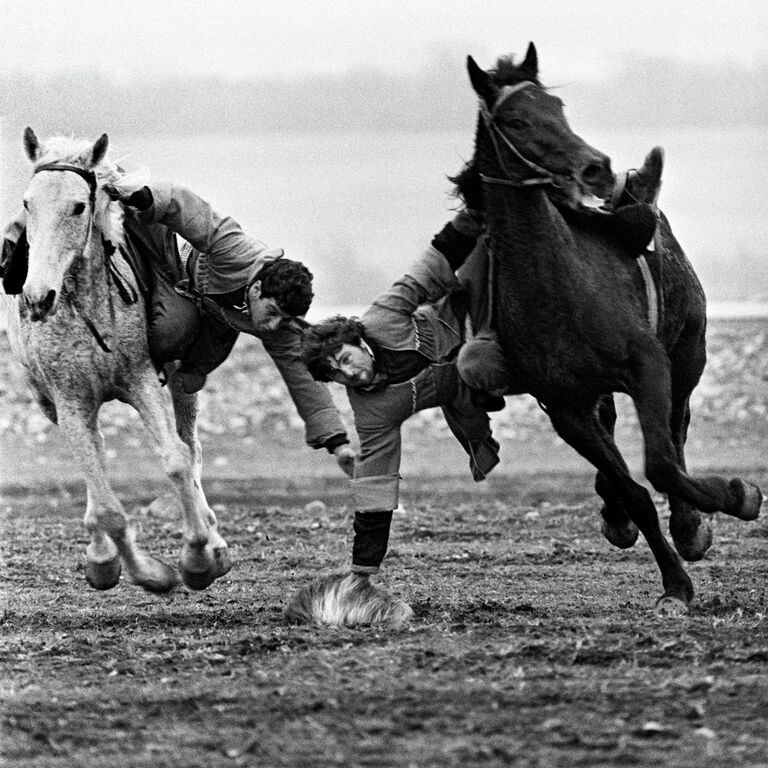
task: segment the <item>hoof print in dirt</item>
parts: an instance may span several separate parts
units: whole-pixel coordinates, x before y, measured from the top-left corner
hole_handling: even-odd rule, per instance
[[[344,576],[336,575],[323,578],[298,591],[294,596],[285,611],[285,618],[292,623],[349,627],[365,625],[375,625],[396,629],[401,627],[409,621],[413,614],[411,607],[403,601],[393,597],[383,590],[371,584],[369,577],[357,574],[349,574]]]

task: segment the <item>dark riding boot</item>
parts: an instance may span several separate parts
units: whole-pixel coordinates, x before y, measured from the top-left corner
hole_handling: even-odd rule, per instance
[[[664,160],[664,151],[662,147],[656,146],[649,152],[640,168],[627,171],[624,176],[618,175],[616,179],[616,187],[611,206],[616,209],[625,204],[640,203],[645,203],[652,206],[656,205],[660,191]]]

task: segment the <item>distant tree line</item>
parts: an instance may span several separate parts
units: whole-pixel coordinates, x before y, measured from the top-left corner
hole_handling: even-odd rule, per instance
[[[0,75],[0,114],[11,128],[31,123],[43,133],[54,131],[92,134],[117,125],[123,132],[137,134],[236,132],[309,132],[342,129],[416,131],[472,127],[474,119],[474,98],[462,62],[445,59],[412,76],[361,70],[347,75],[237,81],[212,78],[170,77],[156,81],[115,81],[85,71],[43,78],[19,75]],[[734,125],[768,125],[768,65],[749,70],[732,65],[707,69],[665,59],[647,59],[628,62],[615,76],[600,82],[549,82],[579,113],[579,125],[616,127]]]

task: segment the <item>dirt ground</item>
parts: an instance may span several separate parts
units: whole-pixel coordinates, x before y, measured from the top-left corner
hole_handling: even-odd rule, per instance
[[[208,386],[202,424],[208,494],[236,562],[230,574],[199,594],[182,588],[165,597],[152,596],[123,581],[108,593],[90,591],[82,573],[84,493],[59,437],[36,416],[1,348],[0,375],[0,522],[3,588],[0,598],[0,765],[45,767],[238,766],[652,766],[679,767],[768,766],[768,512],[752,523],[716,516],[714,544],[704,561],[688,566],[697,594],[687,617],[659,619],[651,610],[661,590],[659,573],[644,541],[627,551],[614,550],[601,536],[591,472],[547,430],[535,405],[511,402],[496,423],[505,462],[488,482],[474,486],[466,477],[465,459],[434,421],[419,420],[405,438],[403,512],[395,514],[391,548],[378,582],[413,605],[415,617],[404,630],[301,628],[285,623],[281,613],[294,591],[320,576],[343,571],[349,560],[351,521],[346,486],[326,455],[304,449],[281,395],[258,383],[263,360],[241,356]],[[742,475],[768,489],[766,386],[768,341],[763,322],[746,326],[722,324],[713,330],[709,370],[696,395],[689,466]],[[118,494],[139,523],[147,549],[173,563],[180,547],[177,519],[168,505],[149,503],[168,489],[134,420],[115,409],[106,413],[104,428]],[[636,462],[640,450],[631,428],[622,433]],[[246,400],[246,381],[262,400]],[[666,529],[665,501],[656,497]]]
[[[180,589],[167,597],[151,596],[124,582],[108,593],[94,593],[84,583],[81,560],[85,542],[79,521],[85,496],[76,485],[63,484],[6,493],[2,498],[6,586],[2,626],[2,756],[13,766],[467,766],[768,766],[768,571],[766,523],[717,518],[715,545],[706,560],[689,567],[698,594],[687,618],[659,619],[650,610],[661,589],[657,570],[643,542],[627,552],[613,549],[602,539],[589,476],[558,474],[500,478],[477,491],[451,479],[412,487],[405,513],[396,515],[391,550],[379,581],[412,604],[416,618],[402,631],[320,629],[287,625],[280,614],[291,592],[318,576],[339,570],[347,560],[351,518],[342,496],[325,492],[326,510],[309,513],[304,506],[317,498],[317,487],[222,480],[208,485],[236,563],[232,572],[203,593]],[[179,546],[176,518],[149,500],[164,487],[134,483],[119,486],[121,497],[135,510],[150,548],[172,562]],[[768,473],[754,479],[768,487]]]

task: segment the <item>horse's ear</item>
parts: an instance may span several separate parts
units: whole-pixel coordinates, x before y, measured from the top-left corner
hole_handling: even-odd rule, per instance
[[[472,86],[476,93],[490,105],[496,98],[498,91],[487,72],[480,68],[471,56],[467,56],[467,69]]]
[[[23,141],[26,153],[31,161],[36,161],[39,155],[40,147],[39,141],[31,127],[26,127],[23,136]]]
[[[524,59],[519,68],[526,76],[533,80],[538,79],[538,60],[537,51],[533,42],[530,42]]]
[[[109,142],[108,134],[103,133],[95,143],[91,152],[91,156],[89,165],[92,167],[98,165],[105,156]]]

